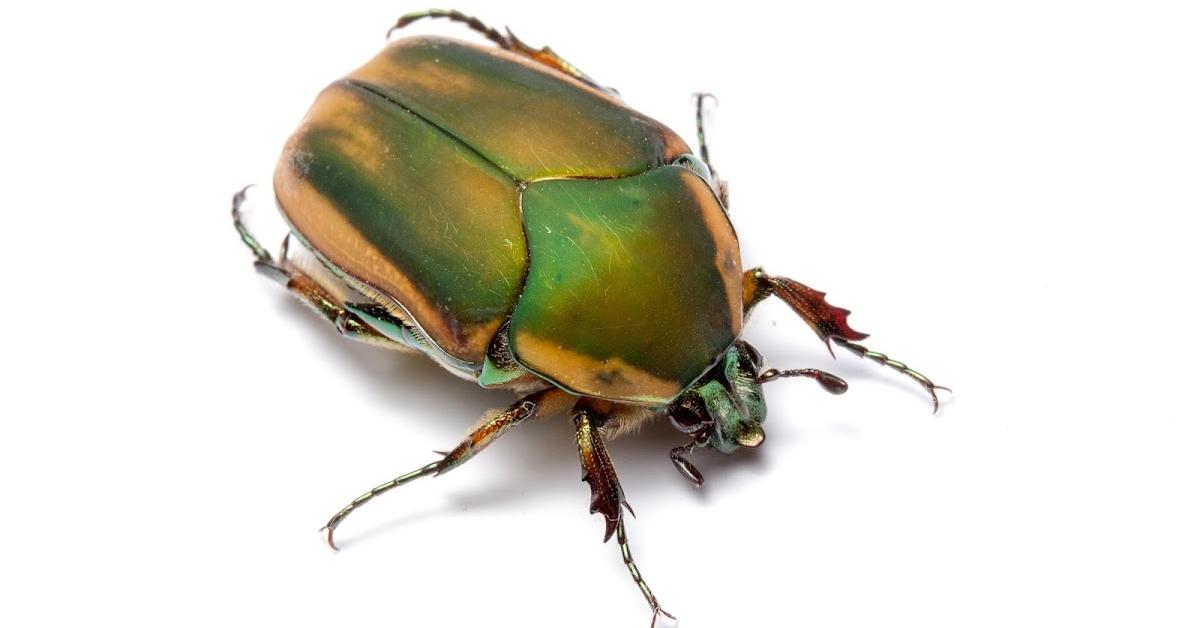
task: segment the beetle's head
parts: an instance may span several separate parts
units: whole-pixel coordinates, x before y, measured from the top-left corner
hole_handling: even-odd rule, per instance
[[[676,428],[692,436],[697,446],[710,447],[724,453],[732,453],[742,447],[757,447],[766,438],[762,426],[767,410],[761,384],[781,377],[802,376],[813,377],[827,391],[836,394],[844,393],[848,385],[836,376],[810,369],[783,371],[772,369],[762,370],[762,355],[749,344],[739,340],[733,344],[711,369],[669,406],[668,415]]]
[[[725,453],[731,453],[741,447],[757,447],[766,438],[761,424],[766,415],[766,406],[758,376],[762,363],[760,353],[744,341],[737,341],[711,369],[677,399],[667,410],[673,425],[678,429],[692,436],[698,445],[711,447]]]

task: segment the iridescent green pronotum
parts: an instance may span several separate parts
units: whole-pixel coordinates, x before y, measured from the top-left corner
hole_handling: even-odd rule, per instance
[[[395,39],[378,56],[324,89],[285,147],[273,179],[278,204],[300,249],[273,258],[246,229],[239,216],[244,194],[234,196],[234,224],[255,256],[258,270],[284,285],[349,337],[396,350],[422,352],[455,374],[488,387],[512,390],[519,398],[511,407],[490,413],[462,442],[438,460],[387,482],[352,501],[327,523],[328,539],[351,511],[391,488],[459,466],[510,428],[534,416],[564,415],[573,421],[584,477],[592,489],[591,510],[606,517],[605,540],[616,533],[624,561],[656,617],[666,614],[640,574],[629,548],[622,511],[624,496],[603,441],[648,421],[670,421],[688,440],[669,454],[678,471],[698,486],[704,479],[686,455],[699,446],[727,453],[763,443],[766,406],[761,385],[780,377],[807,376],[839,395],[847,383],[823,371],[764,369],[760,353],[739,337],[751,308],[770,294],[782,298],[823,340],[893,368],[922,384],[938,403],[935,384],[905,365],[856,343],[867,337],[846,325],[847,311],[827,304],[822,293],[790,279],[742,268],[738,241],[727,214],[726,187],[710,167],[699,118],[705,96],[697,97],[700,153],[663,125],[627,106],[613,89],[605,88],[547,48],[536,49],[458,12],[433,10],[404,16],[394,28],[431,16],[464,23],[496,45],[488,47],[433,36]]]

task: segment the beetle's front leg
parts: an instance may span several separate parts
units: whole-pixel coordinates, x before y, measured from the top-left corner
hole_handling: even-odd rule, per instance
[[[937,390],[950,390],[945,387],[934,384],[930,379],[901,362],[856,343],[867,338],[867,334],[852,329],[847,322],[848,310],[829,304],[825,299],[825,294],[792,279],[767,275],[760,267],[745,272],[743,279],[743,298],[744,312],[747,317],[753,307],[769,296],[776,295],[790,306],[813,330],[826,345],[832,355],[831,341],[860,357],[869,359],[903,373],[921,385],[932,396],[935,414],[939,406]]]
[[[583,471],[582,479],[590,485],[592,494],[589,512],[602,514],[605,519],[605,543],[609,540],[615,531],[625,565],[653,612],[651,628],[655,626],[658,616],[662,614],[674,620],[673,615],[664,610],[641,575],[633,558],[624,527],[622,507],[628,509],[619,480],[603,442],[596,416],[587,407],[577,406],[574,413],[577,445]]]

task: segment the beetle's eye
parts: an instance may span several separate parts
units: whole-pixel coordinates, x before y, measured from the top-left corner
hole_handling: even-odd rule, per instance
[[[669,417],[674,427],[679,431],[690,434],[697,432],[704,426],[704,417],[699,413],[687,405],[683,404],[679,404],[671,408],[669,412]]]
[[[685,167],[693,171],[703,179],[711,184],[712,180],[711,172],[705,163],[698,157],[692,154],[685,154],[675,158],[674,164]]]
[[[749,344],[743,344],[744,347],[755,368],[760,369],[763,363],[763,358],[759,351]]]

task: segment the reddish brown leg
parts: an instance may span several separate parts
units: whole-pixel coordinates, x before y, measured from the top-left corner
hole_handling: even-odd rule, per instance
[[[577,445],[583,470],[583,480],[589,483],[592,494],[590,512],[603,514],[605,521],[605,542],[609,540],[615,531],[625,565],[653,612],[651,628],[655,626],[658,616],[663,615],[675,620],[673,615],[663,609],[643,578],[633,558],[625,530],[622,508],[628,509],[619,481],[602,439],[597,420],[591,411],[577,406],[574,412],[574,420],[576,428]]]
[[[872,351],[855,342],[866,339],[869,335],[852,329],[847,322],[848,310],[829,304],[825,299],[825,294],[791,279],[767,275],[760,267],[745,272],[743,280],[743,301],[746,315],[761,301],[771,295],[778,296],[806,322],[826,345],[832,355],[831,343],[835,343],[858,356],[869,359],[898,371],[919,383],[932,397],[935,414],[940,406],[936,390],[950,390],[945,387],[934,384],[930,379],[901,362],[890,358],[884,354]]]

